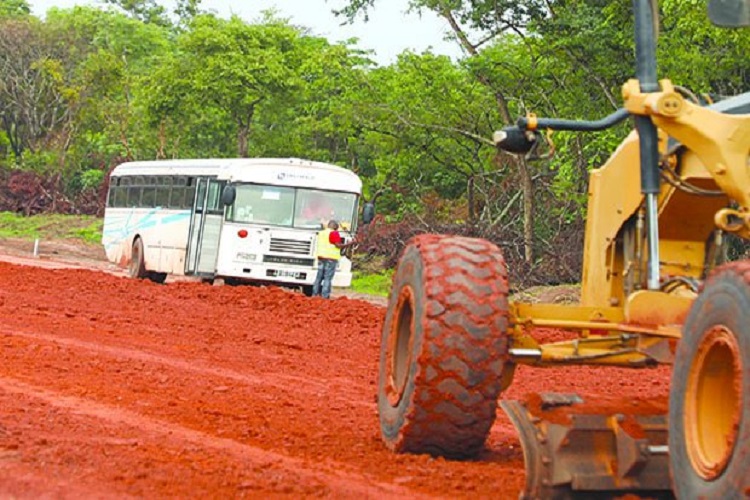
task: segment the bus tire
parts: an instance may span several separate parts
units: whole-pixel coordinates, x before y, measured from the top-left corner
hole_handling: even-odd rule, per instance
[[[312,297],[313,293],[313,286],[311,285],[304,285],[301,287],[303,294],[307,297]]]
[[[129,265],[129,277],[136,279],[142,279],[148,276],[145,266],[144,253],[144,248],[142,240],[140,237],[136,237],[133,243],[131,253],[131,257]]]
[[[453,458],[472,457],[481,450],[495,418],[497,399],[502,389],[503,376],[514,368],[503,360],[508,348],[508,290],[506,265],[499,248],[485,240],[452,236],[422,235],[412,239],[404,250],[395,273],[382,334],[378,388],[378,407],[382,439],[395,452],[425,453]]]
[[[158,284],[162,284],[165,283],[167,277],[167,273],[161,272],[149,271],[147,276],[149,280],[153,282]]]
[[[738,499],[750,496],[750,392],[750,260],[724,265],[710,275],[691,309],[683,328],[683,334],[677,348],[670,389],[669,412],[670,431],[669,436],[670,473],[677,498],[705,498]]]

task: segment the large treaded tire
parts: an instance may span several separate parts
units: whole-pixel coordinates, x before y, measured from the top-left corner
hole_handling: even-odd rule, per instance
[[[676,496],[681,499],[695,499],[700,498],[730,500],[750,497],[750,261],[742,261],[725,265],[715,271],[707,280],[703,289],[693,305],[683,328],[683,335],[677,349],[670,391],[669,415],[670,429],[669,435],[670,471]]]
[[[404,250],[394,277],[381,342],[378,405],[382,436],[388,447],[397,452],[426,453],[454,458],[471,457],[481,450],[494,420],[504,369],[513,370],[507,363],[508,294],[507,271],[500,249],[485,240],[451,236],[421,235],[412,239]]]

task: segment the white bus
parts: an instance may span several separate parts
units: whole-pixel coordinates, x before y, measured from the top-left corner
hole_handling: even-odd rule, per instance
[[[358,176],[349,170],[333,165],[297,159],[205,159],[131,162],[118,165],[111,174],[104,220],[102,241],[109,261],[128,268],[130,277],[164,282],[168,274],[194,276],[209,280],[221,278],[228,282],[245,282],[268,283],[298,287],[310,295],[317,270],[315,255],[317,234],[329,219],[338,220],[343,240],[350,239],[356,230],[358,207],[362,184]],[[346,287],[351,285],[351,260],[342,256],[333,282],[333,286]]]

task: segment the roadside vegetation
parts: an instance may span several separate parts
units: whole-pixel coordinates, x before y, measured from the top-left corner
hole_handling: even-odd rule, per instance
[[[101,243],[102,219],[95,216],[84,215],[45,214],[29,216],[24,216],[8,212],[0,212],[0,239],[17,238],[15,239],[33,240],[37,238],[45,240],[57,240],[62,239],[78,241],[85,244],[96,245]]]
[[[373,273],[369,273],[366,271],[355,271],[352,282],[352,290],[359,293],[387,297],[390,291],[392,282],[393,270],[388,269],[381,272]]]
[[[374,229],[363,228],[361,251],[369,258],[379,256],[383,267],[367,274],[378,275],[391,268],[409,237],[429,231],[485,238],[503,248],[513,283],[522,286],[575,282],[579,279],[589,171],[603,164],[630,129],[629,123],[596,134],[555,133],[553,157],[521,158],[496,151],[489,140],[494,132],[526,114],[571,119],[600,119],[621,106],[621,85],[634,74],[633,24],[630,3],[601,0],[454,1],[402,0],[402,7],[430,11],[443,18],[464,55],[459,61],[433,54],[405,51],[391,65],[381,66],[354,40],[334,43],[269,11],[259,19],[222,18],[202,7],[200,0],[178,0],[171,11],[157,0],[108,0],[102,5],[49,9],[42,18],[32,15],[27,0],[0,0],[0,210],[28,216],[43,214],[102,215],[111,168],[124,161],[171,158],[298,157],[338,164],[356,171],[363,180],[365,199],[375,201],[379,215]],[[660,0],[659,76],[691,90],[688,94],[707,103],[750,89],[750,30],[720,30],[708,24],[705,3],[691,0]],[[343,22],[367,15],[381,0],[346,0],[330,21]],[[82,226],[80,238],[96,239],[93,228]]]

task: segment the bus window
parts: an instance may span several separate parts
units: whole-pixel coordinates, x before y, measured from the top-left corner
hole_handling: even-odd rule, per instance
[[[184,188],[185,195],[183,201],[182,208],[191,209],[193,206],[195,195],[195,185]]]
[[[205,197],[206,183],[199,183],[197,196],[195,206],[196,204],[196,210],[202,210],[204,207]]]
[[[141,201],[140,206],[149,208],[153,208],[155,205],[155,196],[156,192],[154,186],[143,187],[142,190]]]
[[[114,194],[114,200],[110,200],[111,206],[119,208],[126,207],[127,205],[126,200],[127,202],[127,188],[117,186],[115,189]]]
[[[215,181],[211,181],[209,186],[209,190],[207,204],[206,209],[215,211],[216,210],[221,210],[222,206],[220,201],[221,189],[225,183],[219,183]]]
[[[171,190],[168,206],[170,208],[184,208],[185,188],[181,186],[173,186]]]
[[[292,226],[295,191],[294,188],[245,184],[237,186],[237,195],[232,208],[227,214],[228,219],[238,222],[251,222],[281,226]]]
[[[131,207],[136,207],[140,206],[141,187],[127,187],[127,193],[126,206]]]
[[[155,203],[157,207],[161,207],[165,208],[169,206],[170,202],[170,187],[163,185],[156,188]]]
[[[310,189],[298,189],[297,202],[295,209],[294,226],[298,228],[318,228],[326,225],[329,220],[333,219],[338,221],[342,230],[350,230],[354,228],[353,223],[354,212],[357,198],[355,194],[338,192],[309,190]]]

